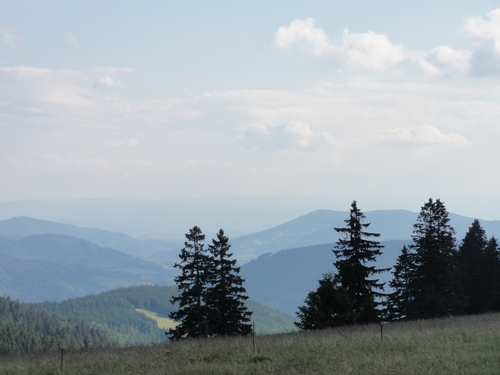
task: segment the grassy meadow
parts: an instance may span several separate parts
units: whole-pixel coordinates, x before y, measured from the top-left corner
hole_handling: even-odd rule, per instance
[[[61,374],[75,375],[140,374],[219,374],[427,374],[500,374],[500,313],[449,318],[424,321],[392,323],[383,325],[383,340],[380,325],[357,326],[313,332],[298,332],[275,335],[261,335],[255,337],[255,352],[252,337],[240,337],[224,339],[206,339],[132,347],[73,351],[64,351],[64,364],[61,372],[61,352],[55,352],[26,355],[5,355],[0,357],[0,373],[4,375],[38,375]]]

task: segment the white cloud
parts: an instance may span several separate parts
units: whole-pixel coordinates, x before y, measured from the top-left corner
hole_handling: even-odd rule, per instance
[[[14,50],[19,50],[21,47],[21,41],[18,35],[12,30],[7,26],[0,23],[0,38],[3,42],[6,45],[10,48]]]
[[[429,144],[440,144],[447,145],[464,146],[469,144],[469,142],[465,137],[451,133],[449,134],[443,134],[435,127],[428,125],[424,125],[414,128],[407,128],[401,127],[381,130],[380,134],[383,141]]]
[[[69,46],[73,48],[80,48],[81,46],[74,34],[71,32],[67,31],[64,33],[65,37],[65,43]]]
[[[366,33],[352,33],[346,28],[343,33],[343,40],[342,45],[334,49],[337,60],[342,61],[344,66],[381,71],[389,69],[403,62],[409,58],[408,54],[402,46],[398,44],[394,44],[390,42],[387,36],[374,33],[370,31]]]
[[[100,76],[102,77],[98,77],[96,82],[95,83],[95,87],[107,88],[116,89],[123,89],[128,88],[128,84],[125,82],[117,80],[114,79],[109,76]]]
[[[323,56],[331,54],[333,49],[324,30],[319,28],[315,28],[314,25],[317,21],[313,18],[307,18],[303,20],[293,20],[289,26],[283,26],[279,28],[275,35],[275,43],[278,48],[288,48],[294,44],[304,42],[306,42],[300,45],[303,50],[316,56]]]
[[[464,23],[464,29],[468,34],[473,39],[477,42],[472,58],[474,74],[483,75],[495,75],[500,74],[500,7],[481,17],[475,16],[467,18]]]
[[[416,63],[426,76],[437,76],[456,73],[465,74],[471,70],[471,52],[460,50],[455,50],[446,46],[437,47],[428,52],[415,51],[406,49],[403,45],[392,43],[388,36],[369,31],[365,33],[354,33],[344,28],[340,43],[336,44],[331,43],[324,29],[314,27],[316,20],[310,17],[304,20],[294,20],[287,26],[280,27],[275,35],[275,45],[279,48],[290,48],[296,44],[301,52],[316,57],[331,60],[340,68],[350,70],[368,70],[380,72],[388,71],[394,74],[394,68],[399,68],[408,63]]]
[[[433,67],[435,70],[434,74],[441,75],[450,72],[458,72],[462,74],[468,73],[472,67],[471,62],[472,52],[461,50],[455,50],[447,46],[441,46],[431,50],[426,57],[426,63]]]
[[[467,18],[464,24],[465,30],[472,36],[478,39],[484,40],[488,40],[493,42],[493,48],[498,52],[500,52],[500,7],[488,13],[482,17],[474,16]]]
[[[255,125],[251,125],[243,134],[238,137],[240,144],[246,148],[253,150],[268,151],[277,151],[292,148],[306,148],[312,145],[315,140],[316,136],[311,130],[308,125],[295,121],[291,121],[286,125],[271,126]]]
[[[294,20],[287,26],[280,27],[275,35],[275,43],[278,48],[289,48],[294,45],[298,44],[300,50],[305,53],[318,57],[333,59],[343,67],[380,70],[388,69],[400,63],[409,57],[401,45],[396,45],[390,42],[387,36],[374,33],[370,31],[362,34],[351,33],[348,29],[344,29],[342,37],[342,43],[338,45],[331,44],[327,35],[323,29],[314,27],[316,20],[313,18],[307,18],[303,20]]]
[[[131,140],[116,142],[108,142],[107,144],[108,146],[117,147],[127,146],[130,147],[137,147],[138,145],[138,141],[134,139],[129,139]]]

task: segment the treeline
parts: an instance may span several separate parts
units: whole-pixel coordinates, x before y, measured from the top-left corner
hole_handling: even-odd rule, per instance
[[[413,228],[412,244],[403,247],[395,265],[392,270],[393,278],[389,283],[393,293],[384,293],[384,286],[375,276],[389,269],[378,269],[373,265],[383,248],[376,239],[380,234],[367,231],[370,223],[364,223],[365,215],[358,209],[355,200],[351,206],[350,215],[344,228],[334,228],[341,235],[333,250],[338,259],[334,263],[337,274],[325,274],[319,282],[319,287],[308,294],[304,306],[299,307],[297,326],[302,329],[319,329],[350,324],[359,324],[395,320],[406,320],[436,318],[445,316],[500,311],[500,251],[497,240],[493,237],[488,239],[478,220],[474,221],[458,247],[456,243],[455,232],[450,224],[447,210],[440,200],[429,199],[422,207]]]
[[[107,332],[101,329],[93,327],[82,321],[73,320],[61,321],[43,311],[38,311],[9,298],[0,297],[0,354],[15,353],[24,353],[42,350],[50,350],[112,346],[114,343]]]
[[[393,271],[394,278],[389,284],[395,291],[388,296],[388,319],[395,320],[424,319],[449,315],[472,314],[500,311],[500,251],[496,237],[488,238],[478,219],[474,220],[459,246],[456,245],[455,232],[449,222],[448,213],[443,203],[439,200],[430,200],[422,208],[413,232],[413,244],[402,249]]]

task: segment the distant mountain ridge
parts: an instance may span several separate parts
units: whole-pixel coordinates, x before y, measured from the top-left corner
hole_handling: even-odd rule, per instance
[[[24,237],[16,242],[0,237],[0,295],[7,295],[25,302],[32,302],[49,300],[56,301],[88,294],[102,292],[113,288],[143,284],[171,285],[177,272],[139,258],[132,257],[117,250],[99,246],[87,240],[59,234],[44,234]]]
[[[349,212],[326,210],[317,210],[275,227],[260,232],[231,239],[232,250],[240,262],[246,262],[268,252],[275,252],[281,250],[337,242],[338,235],[334,228],[346,226],[344,221],[349,217]],[[418,214],[414,212],[403,210],[380,210],[365,212],[366,218],[365,223],[371,223],[367,231],[380,234],[379,241],[398,240],[410,240],[413,230],[413,226],[416,222]],[[474,220],[475,219],[450,213],[450,223],[456,230],[457,245],[461,240]],[[500,239],[500,221],[479,220],[488,237],[494,236]]]
[[[17,239],[28,236],[43,234],[61,234],[85,239],[101,246],[115,249],[134,256],[146,256],[161,251],[177,251],[178,243],[158,240],[140,240],[122,233],[112,232],[94,228],[82,228],[71,225],[36,219],[28,217],[15,217],[4,220],[0,220],[0,237],[13,239]]]
[[[318,287],[318,281],[325,272],[337,272],[333,264],[336,258],[333,252],[334,243],[282,250],[275,253],[267,253],[241,266],[241,275],[245,280],[245,287],[249,297],[256,301],[267,305],[294,316],[298,310],[298,306],[302,305],[308,292],[314,290]],[[380,241],[384,247],[381,254],[375,262],[377,268],[392,268],[403,246],[412,242],[408,240]],[[390,271],[376,276],[384,283],[390,280],[391,276]]]

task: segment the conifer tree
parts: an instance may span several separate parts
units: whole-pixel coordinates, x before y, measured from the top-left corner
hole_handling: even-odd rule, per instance
[[[179,323],[175,328],[169,330],[172,339],[191,338],[198,338],[205,335],[207,326],[208,310],[204,300],[204,296],[209,274],[208,269],[212,262],[204,246],[205,236],[198,226],[193,226],[186,235],[185,245],[180,254],[180,261],[173,266],[178,268],[182,271],[181,275],[176,276],[174,280],[179,290],[179,295],[172,298],[170,303],[178,303],[178,310],[171,313],[169,317]]]
[[[460,268],[463,284],[463,290],[465,295],[468,299],[467,306],[464,313],[473,314],[486,311],[487,299],[486,297],[487,289],[492,286],[483,284],[484,274],[484,258],[487,241],[486,235],[484,230],[480,225],[479,220],[475,219],[463,239],[457,253],[457,258]]]
[[[483,287],[483,292],[484,308],[482,312],[495,311],[500,311],[500,254],[499,245],[495,237],[492,237],[487,243],[484,251],[482,261],[481,284]]]
[[[241,268],[235,266],[237,261],[231,258],[229,239],[225,236],[224,232],[221,228],[217,234],[217,238],[212,240],[213,243],[208,247],[212,263],[209,270],[208,285],[206,292],[206,302],[208,310],[208,325],[210,334],[216,336],[223,336],[246,335],[251,333],[252,329],[250,322],[250,317],[252,313],[248,311],[243,302],[249,298],[245,295],[246,291],[243,285],[244,281],[239,274]]]
[[[413,243],[410,248],[414,253],[414,269],[410,284],[410,290],[411,300],[408,317],[412,319],[424,319],[462,313],[465,300],[461,287],[460,277],[455,260],[455,233],[449,222],[448,213],[444,205],[438,198],[435,202],[431,198],[421,209],[412,235]]]
[[[388,302],[387,311],[389,320],[403,320],[411,316],[410,307],[412,297],[410,287],[412,277],[414,273],[414,254],[410,252],[406,244],[402,249],[393,271],[393,279],[389,282],[389,286],[395,291],[388,296]]]
[[[334,277],[331,273],[326,273],[319,282],[319,286],[316,291],[311,291],[307,296],[304,306],[300,306],[297,315],[300,321],[294,323],[300,330],[314,330],[323,329],[352,324],[356,321],[357,316],[353,309],[353,305],[345,289],[339,283],[338,279]]]
[[[353,304],[353,309],[357,316],[357,322],[362,324],[380,321],[382,317],[382,311],[378,308],[382,303],[378,300],[386,295],[378,290],[383,290],[384,283],[380,283],[378,279],[370,278],[376,274],[390,270],[388,269],[378,269],[373,265],[368,265],[376,260],[376,257],[380,255],[383,247],[378,241],[370,240],[369,238],[381,236],[380,234],[367,232],[365,230],[371,223],[363,223],[365,216],[357,207],[356,201],[352,201],[349,219],[345,220],[347,226],[343,228],[334,228],[341,235],[333,251],[337,257],[337,261],[334,262],[338,272],[337,277],[341,284],[346,290],[349,297]]]

